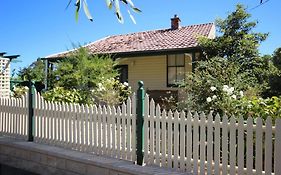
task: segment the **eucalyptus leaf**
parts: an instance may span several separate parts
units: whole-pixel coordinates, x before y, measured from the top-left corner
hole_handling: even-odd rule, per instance
[[[127,0],[119,0],[121,1],[125,4],[128,4]]]
[[[115,9],[117,17],[119,22],[123,24],[124,22],[120,9],[120,7],[119,0],[115,0],[114,3],[115,1]]]
[[[110,9],[112,8],[112,1],[110,0],[105,0],[106,2],[107,7]]]
[[[131,13],[129,9],[128,12],[128,13],[133,23],[136,24],[136,20],[135,20],[133,15]]]
[[[79,16],[80,4],[80,0],[77,0],[75,4],[76,8],[75,17],[77,23]]]
[[[133,11],[138,13],[142,12],[139,8],[133,7],[132,6]]]
[[[132,1],[131,0],[127,0],[127,1],[133,9],[134,5]]]
[[[86,0],[83,0],[83,7],[85,14],[90,21],[93,21],[93,19],[88,8],[88,6]]]

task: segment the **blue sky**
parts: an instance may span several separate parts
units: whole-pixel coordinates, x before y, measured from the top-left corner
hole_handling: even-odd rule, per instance
[[[281,4],[281,0],[270,0],[257,8],[253,8],[259,4],[259,0],[245,0],[241,1],[237,0],[154,0],[150,1],[146,0],[133,0],[136,6],[144,12],[134,15],[137,22],[135,26],[128,16],[126,7],[122,5],[122,12],[125,18],[125,24],[120,24],[117,20],[113,12],[107,9],[104,0],[88,0],[88,4],[94,20],[93,22],[88,21],[83,13],[80,13],[79,21],[75,22],[75,9],[73,4],[67,9],[65,9],[69,0],[30,0],[26,1],[18,0],[10,0],[1,2],[0,11],[0,52],[6,52],[9,54],[21,54],[20,59],[22,62],[12,64],[12,68],[24,67],[30,64],[39,57],[44,57],[51,54],[67,50],[73,48],[71,43],[78,44],[85,44],[102,38],[111,35],[158,29],[166,28],[170,28],[170,19],[174,14],[178,14],[182,21],[181,26],[193,24],[212,22],[218,17],[225,18],[227,14],[235,9],[235,4],[240,3],[244,4],[252,15],[252,20],[258,20],[258,25],[255,31],[262,32],[270,32],[267,41],[263,42],[260,48],[261,54],[272,54],[277,47],[281,47],[281,15],[280,10]]]

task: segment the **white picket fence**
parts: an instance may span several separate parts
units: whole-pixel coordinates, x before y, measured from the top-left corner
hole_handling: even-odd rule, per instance
[[[83,105],[51,102],[44,100],[37,92],[35,96],[34,121],[34,141],[40,143],[62,147],[87,152],[128,160],[135,161],[136,159],[135,129],[136,125],[135,97],[127,99],[127,105],[124,104],[120,107],[104,107],[93,105]],[[28,107],[27,94],[21,98],[15,99],[0,99],[0,131],[2,135],[27,139]]]
[[[261,118],[257,118],[254,125],[253,119],[250,116],[245,123],[243,117],[236,120],[235,116],[229,119],[225,116],[221,118],[218,114],[215,118],[212,114],[206,116],[203,112],[201,115],[188,113],[182,112],[167,112],[163,110],[146,96],[145,101],[144,136],[144,162],[148,164],[154,164],[164,167],[173,168],[182,171],[192,172],[195,174],[272,174],[281,174],[281,164],[276,161],[281,160],[281,118],[275,120],[275,126],[272,126],[272,122],[271,118],[267,118],[264,126]]]
[[[146,96],[145,101],[144,128],[144,163],[156,165],[194,173],[195,174],[281,174],[281,168],[277,162],[281,157],[281,119],[276,119],[274,125],[269,117],[266,121],[264,126],[261,118],[254,119],[249,118],[245,122],[243,118],[230,118],[217,116],[185,112],[167,112],[162,109]],[[84,105],[50,102],[44,100],[37,92],[35,96],[34,125],[35,131],[34,135],[35,142],[57,146],[96,154],[109,156],[132,161],[136,161],[136,100],[135,95],[120,107],[104,107],[92,105]],[[27,139],[27,119],[28,115],[27,100],[27,94],[21,98],[16,99],[12,98],[0,99],[0,134],[6,136],[24,139]]]
[[[28,94],[25,95],[21,97],[23,98],[0,98],[0,134],[3,136],[8,136],[23,139],[27,139],[27,135],[28,111],[28,100],[27,96]]]

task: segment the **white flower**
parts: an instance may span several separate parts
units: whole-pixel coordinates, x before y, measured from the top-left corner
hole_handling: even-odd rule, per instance
[[[217,97],[218,96],[214,95],[212,97],[213,100],[217,99]]]
[[[129,86],[128,82],[124,82],[123,85],[125,86]]]
[[[211,97],[209,97],[205,100],[207,100],[207,102],[211,102],[212,101]]]
[[[230,96],[234,99],[236,99],[236,95],[232,94],[234,95]]]
[[[210,91],[215,91],[216,89],[217,88],[213,86],[209,88],[212,90]]]
[[[232,88],[229,88],[229,92],[233,93],[232,92],[234,91],[234,87],[230,87]]]
[[[228,85],[223,85],[223,89],[222,90],[226,92],[228,92],[228,88],[229,89]]]
[[[240,91],[239,93],[242,98],[244,96],[243,91]]]

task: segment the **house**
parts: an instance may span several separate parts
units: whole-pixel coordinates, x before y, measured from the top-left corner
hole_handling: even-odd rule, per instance
[[[144,82],[146,91],[154,98],[164,96],[169,90],[173,95],[177,97],[179,92],[176,84],[185,78],[185,72],[192,71],[193,67],[192,62],[201,58],[201,51],[198,45],[197,39],[200,35],[210,38],[215,38],[215,27],[213,23],[200,24],[196,25],[184,26],[180,25],[181,20],[176,14],[171,20],[171,28],[166,29],[147,31],[121,35],[111,36],[102,39],[88,44],[84,46],[93,54],[111,54],[114,59],[118,60],[121,73],[121,81],[128,82],[134,91],[138,90],[137,83],[140,79]],[[46,57],[46,59],[50,61],[57,58],[62,58],[66,56],[68,52],[63,52]]]

